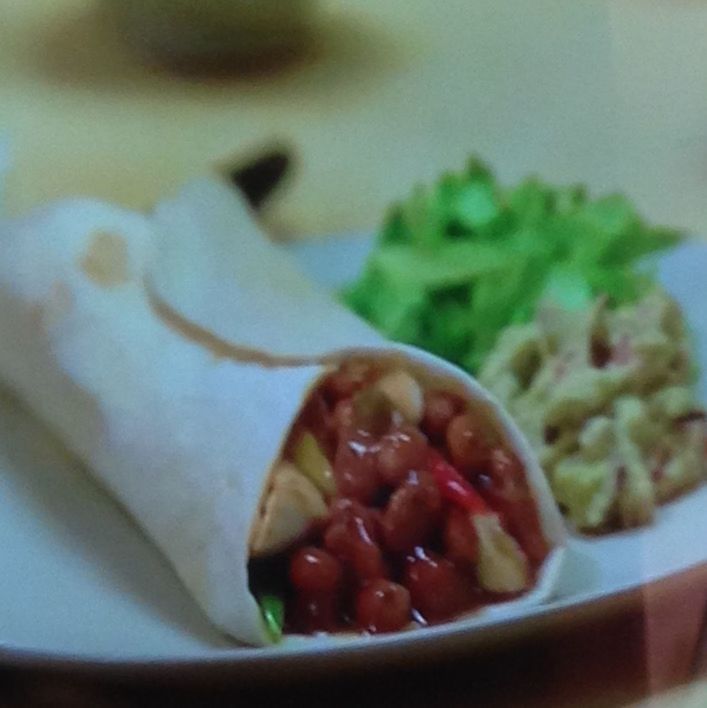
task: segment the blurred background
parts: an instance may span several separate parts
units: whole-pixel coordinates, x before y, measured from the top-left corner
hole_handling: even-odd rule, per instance
[[[376,226],[388,202],[407,193],[414,182],[433,180],[441,170],[461,167],[469,153],[477,153],[495,167],[504,182],[535,172],[554,182],[583,181],[597,192],[624,190],[649,218],[707,234],[705,133],[707,129],[707,6],[702,2],[653,0],[473,0],[357,0],[324,0],[308,9],[308,33],[299,46],[270,47],[260,55],[227,60],[189,56],[189,37],[179,46],[169,46],[153,25],[167,2],[142,2],[153,23],[135,21],[136,4],[127,0],[0,0],[0,127],[12,138],[15,164],[8,195],[10,210],[20,210],[51,197],[82,192],[143,207],[190,175],[231,164],[274,140],[293,148],[299,158],[295,180],[267,217],[280,234],[330,233]]]
[[[0,0],[0,138],[9,138],[14,166],[6,190],[6,208],[14,214],[52,198],[83,194],[143,209],[190,177],[214,170],[231,172],[274,145],[293,158],[292,179],[264,216],[272,232],[284,238],[376,229],[389,202],[407,195],[415,183],[430,183],[444,170],[461,168],[472,153],[488,161],[503,182],[513,182],[533,172],[553,183],[584,182],[597,194],[624,191],[648,219],[707,236],[707,3],[694,0],[294,0],[283,14],[281,0],[264,0],[266,21],[246,15],[218,16],[229,0]],[[707,672],[704,651],[694,658],[700,620],[687,613],[676,631],[682,607],[704,607],[705,579],[688,578],[671,597],[672,614],[657,630],[635,616],[614,621],[600,633],[592,626],[521,654],[508,664],[523,679],[514,684],[500,671],[485,688],[487,697],[510,691],[509,705],[525,701],[525,685],[541,685],[536,705],[545,705],[550,691],[559,706],[577,697],[576,670],[580,667],[597,705],[620,703]],[[448,695],[457,696],[469,689],[465,665]],[[18,683],[17,696],[40,685],[30,674]],[[658,605],[664,618],[663,596],[646,594],[646,606]],[[607,665],[623,677],[606,687]],[[46,705],[57,705],[57,690],[49,683]],[[705,705],[705,683],[696,687],[697,705]],[[613,636],[611,652],[604,637]]]

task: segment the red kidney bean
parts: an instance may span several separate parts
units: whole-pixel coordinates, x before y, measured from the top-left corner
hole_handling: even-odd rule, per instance
[[[350,511],[340,511],[338,516],[334,518],[324,535],[324,544],[327,549],[345,563],[360,581],[387,577],[388,573],[381,549],[377,544],[372,522],[370,517]]]
[[[378,456],[378,469],[380,476],[384,482],[392,486],[396,486],[403,482],[410,470],[419,469],[424,465],[425,457],[428,447],[427,441],[416,427],[408,425],[404,425],[388,434],[383,436],[380,442]]]
[[[489,446],[488,432],[485,426],[474,413],[468,412],[459,415],[452,419],[447,429],[446,437],[447,445],[453,464],[463,470],[476,470],[484,467],[488,464],[490,451]]]
[[[490,484],[487,492],[491,502],[504,516],[512,533],[516,537],[524,551],[532,562],[540,562],[545,558],[549,549],[541,526],[536,503],[530,492],[525,479],[523,464],[514,453],[502,447],[496,447],[490,453]]]
[[[380,490],[380,480],[377,468],[377,447],[374,441],[370,436],[361,433],[357,433],[339,440],[334,461],[334,472],[337,488],[340,495],[366,503],[372,502]]]
[[[293,555],[290,561],[290,579],[294,587],[307,593],[328,593],[332,594],[339,588],[342,578],[342,568],[340,563],[332,554],[312,546],[302,548]]]
[[[335,372],[330,375],[324,382],[324,390],[331,399],[337,401],[343,398],[350,397],[372,379],[373,373],[373,368],[369,363],[362,361],[351,361],[345,363]]]
[[[468,513],[460,509],[451,507],[445,522],[444,537],[445,548],[447,557],[455,563],[464,564],[476,564],[478,557],[478,541],[476,530]]]
[[[356,600],[356,620],[359,627],[364,630],[373,633],[381,633],[397,631],[408,625],[411,620],[411,606],[410,593],[405,587],[387,580],[375,580],[365,585],[358,593]]]
[[[407,479],[391,496],[383,516],[383,535],[386,547],[395,552],[409,550],[428,541],[439,521],[441,510],[441,496],[435,481],[429,473],[412,471]]]
[[[354,421],[356,429],[378,437],[387,432],[391,425],[398,417],[390,400],[383,392],[370,388],[362,390],[353,397]]]
[[[334,427],[339,437],[350,435],[355,429],[355,414],[353,400],[350,398],[344,398],[337,403],[334,409],[332,417]]]
[[[443,440],[445,436],[447,428],[452,419],[463,409],[463,401],[457,396],[448,392],[440,391],[433,391],[425,393],[425,402],[423,415],[422,426],[426,433],[432,438],[436,440]]]
[[[304,633],[325,632],[333,632],[340,628],[339,615],[339,599],[336,594],[326,593],[312,593],[298,592],[295,601],[293,623],[297,630]]]
[[[470,579],[465,575],[450,561],[437,554],[416,549],[415,555],[408,558],[406,565],[404,584],[409,589],[413,607],[428,621],[434,622],[448,619],[457,615],[472,605],[473,595]]]
[[[362,522],[360,519],[355,522],[360,537],[351,546],[350,564],[359,580],[367,580],[388,577],[388,572],[382,552],[378,545],[367,538],[361,533]]]
[[[310,429],[317,435],[323,429],[329,430],[331,422],[331,415],[329,409],[323,396],[320,392],[315,392],[307,401],[298,419],[304,426]]]
[[[354,516],[360,517],[363,520],[366,532],[371,538],[377,542],[380,540],[380,534],[382,519],[382,514],[380,510],[366,506],[358,501],[348,498],[342,497],[335,500],[331,505],[329,514],[331,521],[346,521],[349,517]]]
[[[489,473],[498,491],[507,500],[513,501],[522,497],[527,494],[523,465],[515,454],[503,447],[498,446],[492,449],[489,454],[490,465]]]
[[[292,446],[297,444],[302,433],[306,431],[313,434],[327,456],[333,456],[336,449],[337,435],[337,430],[333,413],[329,408],[322,394],[318,391],[308,399],[290,435],[288,446],[288,451],[292,452]]]

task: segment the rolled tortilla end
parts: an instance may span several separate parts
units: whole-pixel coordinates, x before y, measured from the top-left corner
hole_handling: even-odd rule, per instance
[[[527,504],[521,514],[533,525],[514,535],[501,525],[500,516],[490,510],[471,519],[480,553],[476,560],[478,584],[483,592],[515,596],[506,604],[539,602],[550,596],[556,580],[565,542],[564,526],[545,479],[528,444],[505,412],[477,382],[447,363],[412,348],[392,346],[384,350],[349,350],[332,354],[324,361],[334,372],[346,369],[349,364],[366,365],[379,374],[378,379],[355,395],[367,396],[370,391],[379,391],[379,382],[404,381],[407,389],[413,381],[422,398],[428,392],[447,393],[477,419],[498,448],[508,451],[508,458],[518,460],[523,480],[516,480],[514,496],[527,493],[532,509],[529,516]],[[389,502],[374,501],[381,495],[389,495],[399,482],[379,482],[379,488],[368,501],[357,496],[358,491],[347,486],[332,491],[315,483],[322,457],[330,469],[337,464],[340,449],[347,444],[341,429],[337,432],[339,444],[331,442],[331,420],[336,418],[336,406],[313,424],[311,410],[328,395],[325,377],[314,387],[288,434],[282,460],[276,464],[270,481],[266,486],[255,522],[257,540],[274,535],[266,529],[273,521],[273,509],[278,508],[281,522],[289,526],[289,537],[284,531],[283,524],[277,524],[277,544],[265,545],[258,541],[251,547],[251,558],[282,554],[293,556],[298,548],[321,544],[325,536],[320,527],[327,527],[336,511],[336,500],[353,494],[354,501],[370,504],[374,512],[385,515]],[[403,401],[394,406],[381,438],[373,434],[369,438],[372,451],[396,426],[407,435],[414,428],[404,414],[405,401],[394,394],[392,400]],[[283,496],[282,489],[292,483],[289,476],[286,484],[278,482],[283,470],[300,472],[296,492]],[[319,503],[309,505],[309,527],[300,501],[305,490],[319,494]],[[409,462],[409,470],[427,470],[428,460],[422,451],[419,458]],[[540,537],[527,550],[522,547],[529,535],[539,533]],[[317,454],[305,456],[299,453],[311,445],[319,447]],[[340,484],[345,470],[334,469],[334,482]],[[351,445],[360,446],[366,442],[354,434]],[[546,548],[538,568],[537,547]],[[425,429],[418,419],[420,435],[425,436]],[[290,595],[294,588],[286,587],[282,594]],[[447,454],[445,442],[439,443],[441,451]],[[328,461],[320,449],[329,448]]]
[[[268,273],[270,245],[248,255],[254,234],[236,248],[252,272],[231,290],[226,265],[233,256],[220,237],[211,241],[208,234],[239,233],[243,223],[211,224],[213,214],[242,214],[225,203],[221,186],[206,182],[177,205],[196,241],[206,250],[196,270],[201,283],[184,273],[190,292],[200,292],[199,312],[184,311],[166,295],[179,291],[179,276],[169,269],[185,260],[178,255],[182,237],[177,235],[165,260],[165,224],[173,224],[172,217],[150,218],[88,199],[60,202],[19,219],[1,221],[0,225],[0,377],[47,423],[129,513],[170,562],[182,582],[214,624],[244,644],[263,645],[272,641],[250,586],[248,563],[254,555],[279,551],[305,530],[307,519],[326,514],[329,501],[315,481],[305,478],[287,458],[286,443],[306,403],[333,369],[351,358],[404,363],[403,369],[427,385],[445,385],[489,413],[522,463],[551,550],[524,602],[538,602],[549,596],[556,579],[564,541],[563,526],[544,478],[524,438],[496,401],[469,376],[427,353],[387,343],[361,322],[349,328],[352,316],[319,293],[310,293],[299,275],[287,276],[297,287],[284,293],[274,284],[266,302],[256,305],[259,288],[251,284]],[[420,397],[402,381],[388,381],[380,387],[411,422],[420,421]],[[256,317],[235,318],[230,307],[236,294],[236,316],[258,306],[261,314],[280,309],[271,333],[263,321],[252,336],[230,338],[217,324],[225,317],[234,336]],[[306,303],[309,318],[330,318],[327,324],[310,325],[305,338],[298,327]],[[276,271],[285,273],[290,266],[276,255]],[[151,289],[156,282],[161,308]],[[209,278],[213,263],[222,270]]]

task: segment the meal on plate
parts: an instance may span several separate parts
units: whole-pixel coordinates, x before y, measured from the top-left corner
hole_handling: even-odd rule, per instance
[[[385,632],[464,616],[472,619],[547,599],[556,582],[565,544],[563,523],[532,450],[504,410],[475,380],[450,364],[418,350],[391,343],[312,286],[258,230],[244,204],[224,184],[206,179],[194,182],[146,216],[91,200],[60,201],[19,218],[0,220],[0,377],[61,439],[125,508],[170,562],[183,583],[215,625],[246,644],[267,645],[284,633]]]
[[[347,304],[389,337],[424,348],[481,375],[482,381],[506,404],[537,451],[558,502],[576,527],[588,531],[643,524],[652,519],[655,505],[695,485],[707,472],[705,416],[692,391],[695,367],[691,345],[678,306],[659,290],[644,258],[679,241],[675,231],[647,226],[624,197],[614,196],[592,201],[581,187],[555,189],[532,178],[511,189],[502,188],[483,165],[473,160],[463,174],[447,174],[429,188],[418,188],[407,201],[392,208],[362,275],[343,293]]]
[[[649,522],[656,505],[697,484],[705,476],[707,429],[706,413],[694,398],[690,343],[680,309],[668,295],[658,288],[634,304],[611,311],[602,297],[592,307],[576,312],[547,304],[540,307],[533,323],[512,326],[504,330],[481,371],[480,380],[499,395],[536,448],[556,498],[576,527],[589,530],[618,526],[631,526]]]

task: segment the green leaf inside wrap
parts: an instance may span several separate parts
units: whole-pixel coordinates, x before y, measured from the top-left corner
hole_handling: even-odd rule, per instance
[[[274,595],[263,595],[259,600],[262,615],[269,633],[273,641],[277,643],[282,639],[285,615],[285,609],[283,599]]]

